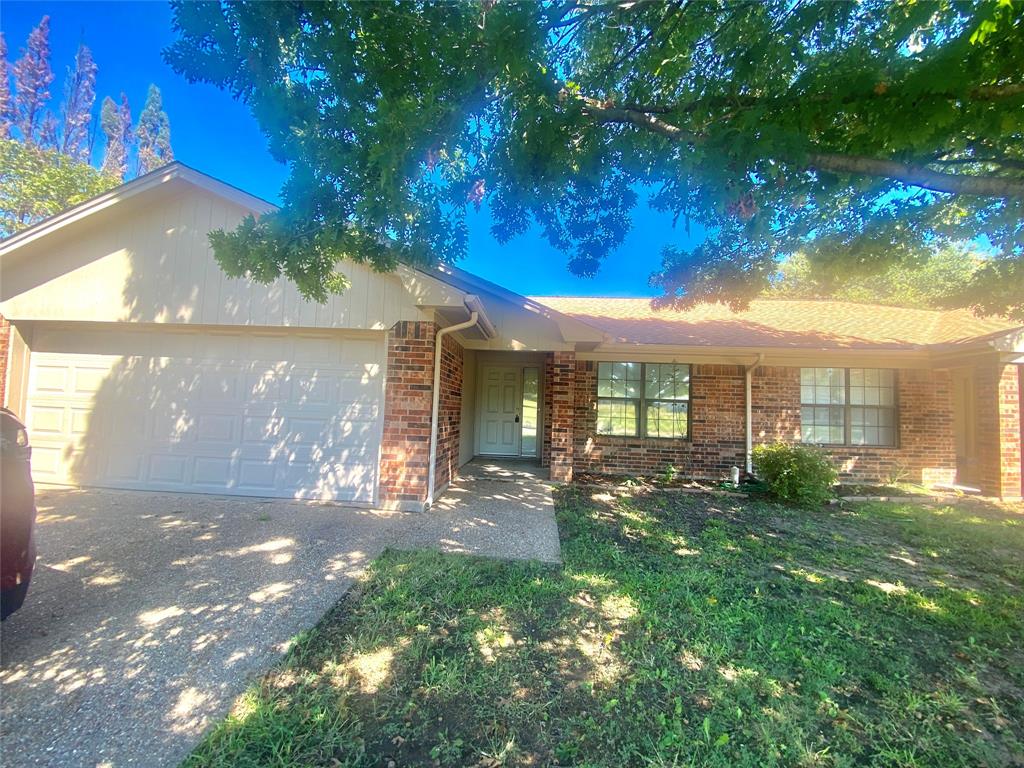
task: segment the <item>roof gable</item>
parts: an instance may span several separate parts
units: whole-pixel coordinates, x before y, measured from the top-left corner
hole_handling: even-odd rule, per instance
[[[254,214],[263,214],[277,209],[273,204],[187,166],[180,162],[176,161],[171,163],[83,202],[0,241],[0,258],[30,243],[117,206],[125,204],[142,196],[151,195],[155,190],[166,191],[172,187],[176,189],[188,184],[221,198]]]

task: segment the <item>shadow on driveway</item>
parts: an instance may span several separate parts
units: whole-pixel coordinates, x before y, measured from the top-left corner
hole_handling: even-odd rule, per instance
[[[501,557],[557,560],[559,552],[550,488],[483,482],[451,488],[430,513],[382,513],[329,504],[108,490],[39,490],[38,559],[25,606],[2,624],[0,683],[0,750],[5,762],[22,766],[173,766],[186,755],[212,721],[225,714],[234,698],[280,657],[292,637],[313,625],[342,596],[367,563],[387,547],[428,548]]]
[[[408,515],[367,512],[339,506],[189,495],[87,490],[48,490],[39,492],[38,561],[25,607],[2,625],[2,734],[0,744],[5,758],[18,765],[174,765],[187,753],[211,718],[218,717],[251,676],[261,673],[279,657],[290,637],[311,626],[342,595],[362,567],[387,545]]]

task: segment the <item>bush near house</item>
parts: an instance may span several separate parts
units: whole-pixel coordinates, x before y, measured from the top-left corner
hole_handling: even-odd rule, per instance
[[[555,496],[564,567],[423,552],[387,552],[373,563],[365,580],[293,648],[279,668],[254,685],[186,761],[187,768],[278,766],[370,766],[540,767],[703,766],[718,768],[894,766],[1011,766],[1024,764],[1024,571],[1024,514],[993,505],[865,504],[813,514],[774,502],[651,491],[618,494],[565,487]]]
[[[778,499],[805,506],[821,505],[832,496],[832,488],[839,476],[829,457],[822,450],[808,446],[780,443],[757,445],[753,452],[753,460],[756,473],[764,482],[769,492]]]

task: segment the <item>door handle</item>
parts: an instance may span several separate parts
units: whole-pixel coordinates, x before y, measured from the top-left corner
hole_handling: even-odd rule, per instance
[[[519,423],[520,421],[520,417],[518,413],[517,413],[515,417],[515,423]]]

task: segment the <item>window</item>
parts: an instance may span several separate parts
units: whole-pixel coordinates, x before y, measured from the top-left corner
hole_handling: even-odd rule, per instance
[[[688,436],[688,408],[690,373],[688,365],[655,363],[601,362],[598,366],[598,409],[597,432],[604,435],[637,436],[668,438],[684,438]]]
[[[894,371],[887,369],[850,368],[801,368],[801,436],[803,441],[812,443],[887,446],[894,446],[896,442],[896,379]]]
[[[522,456],[535,456],[537,452],[538,419],[539,407],[539,369],[535,367],[524,367],[523,372],[522,403],[521,451]]]

